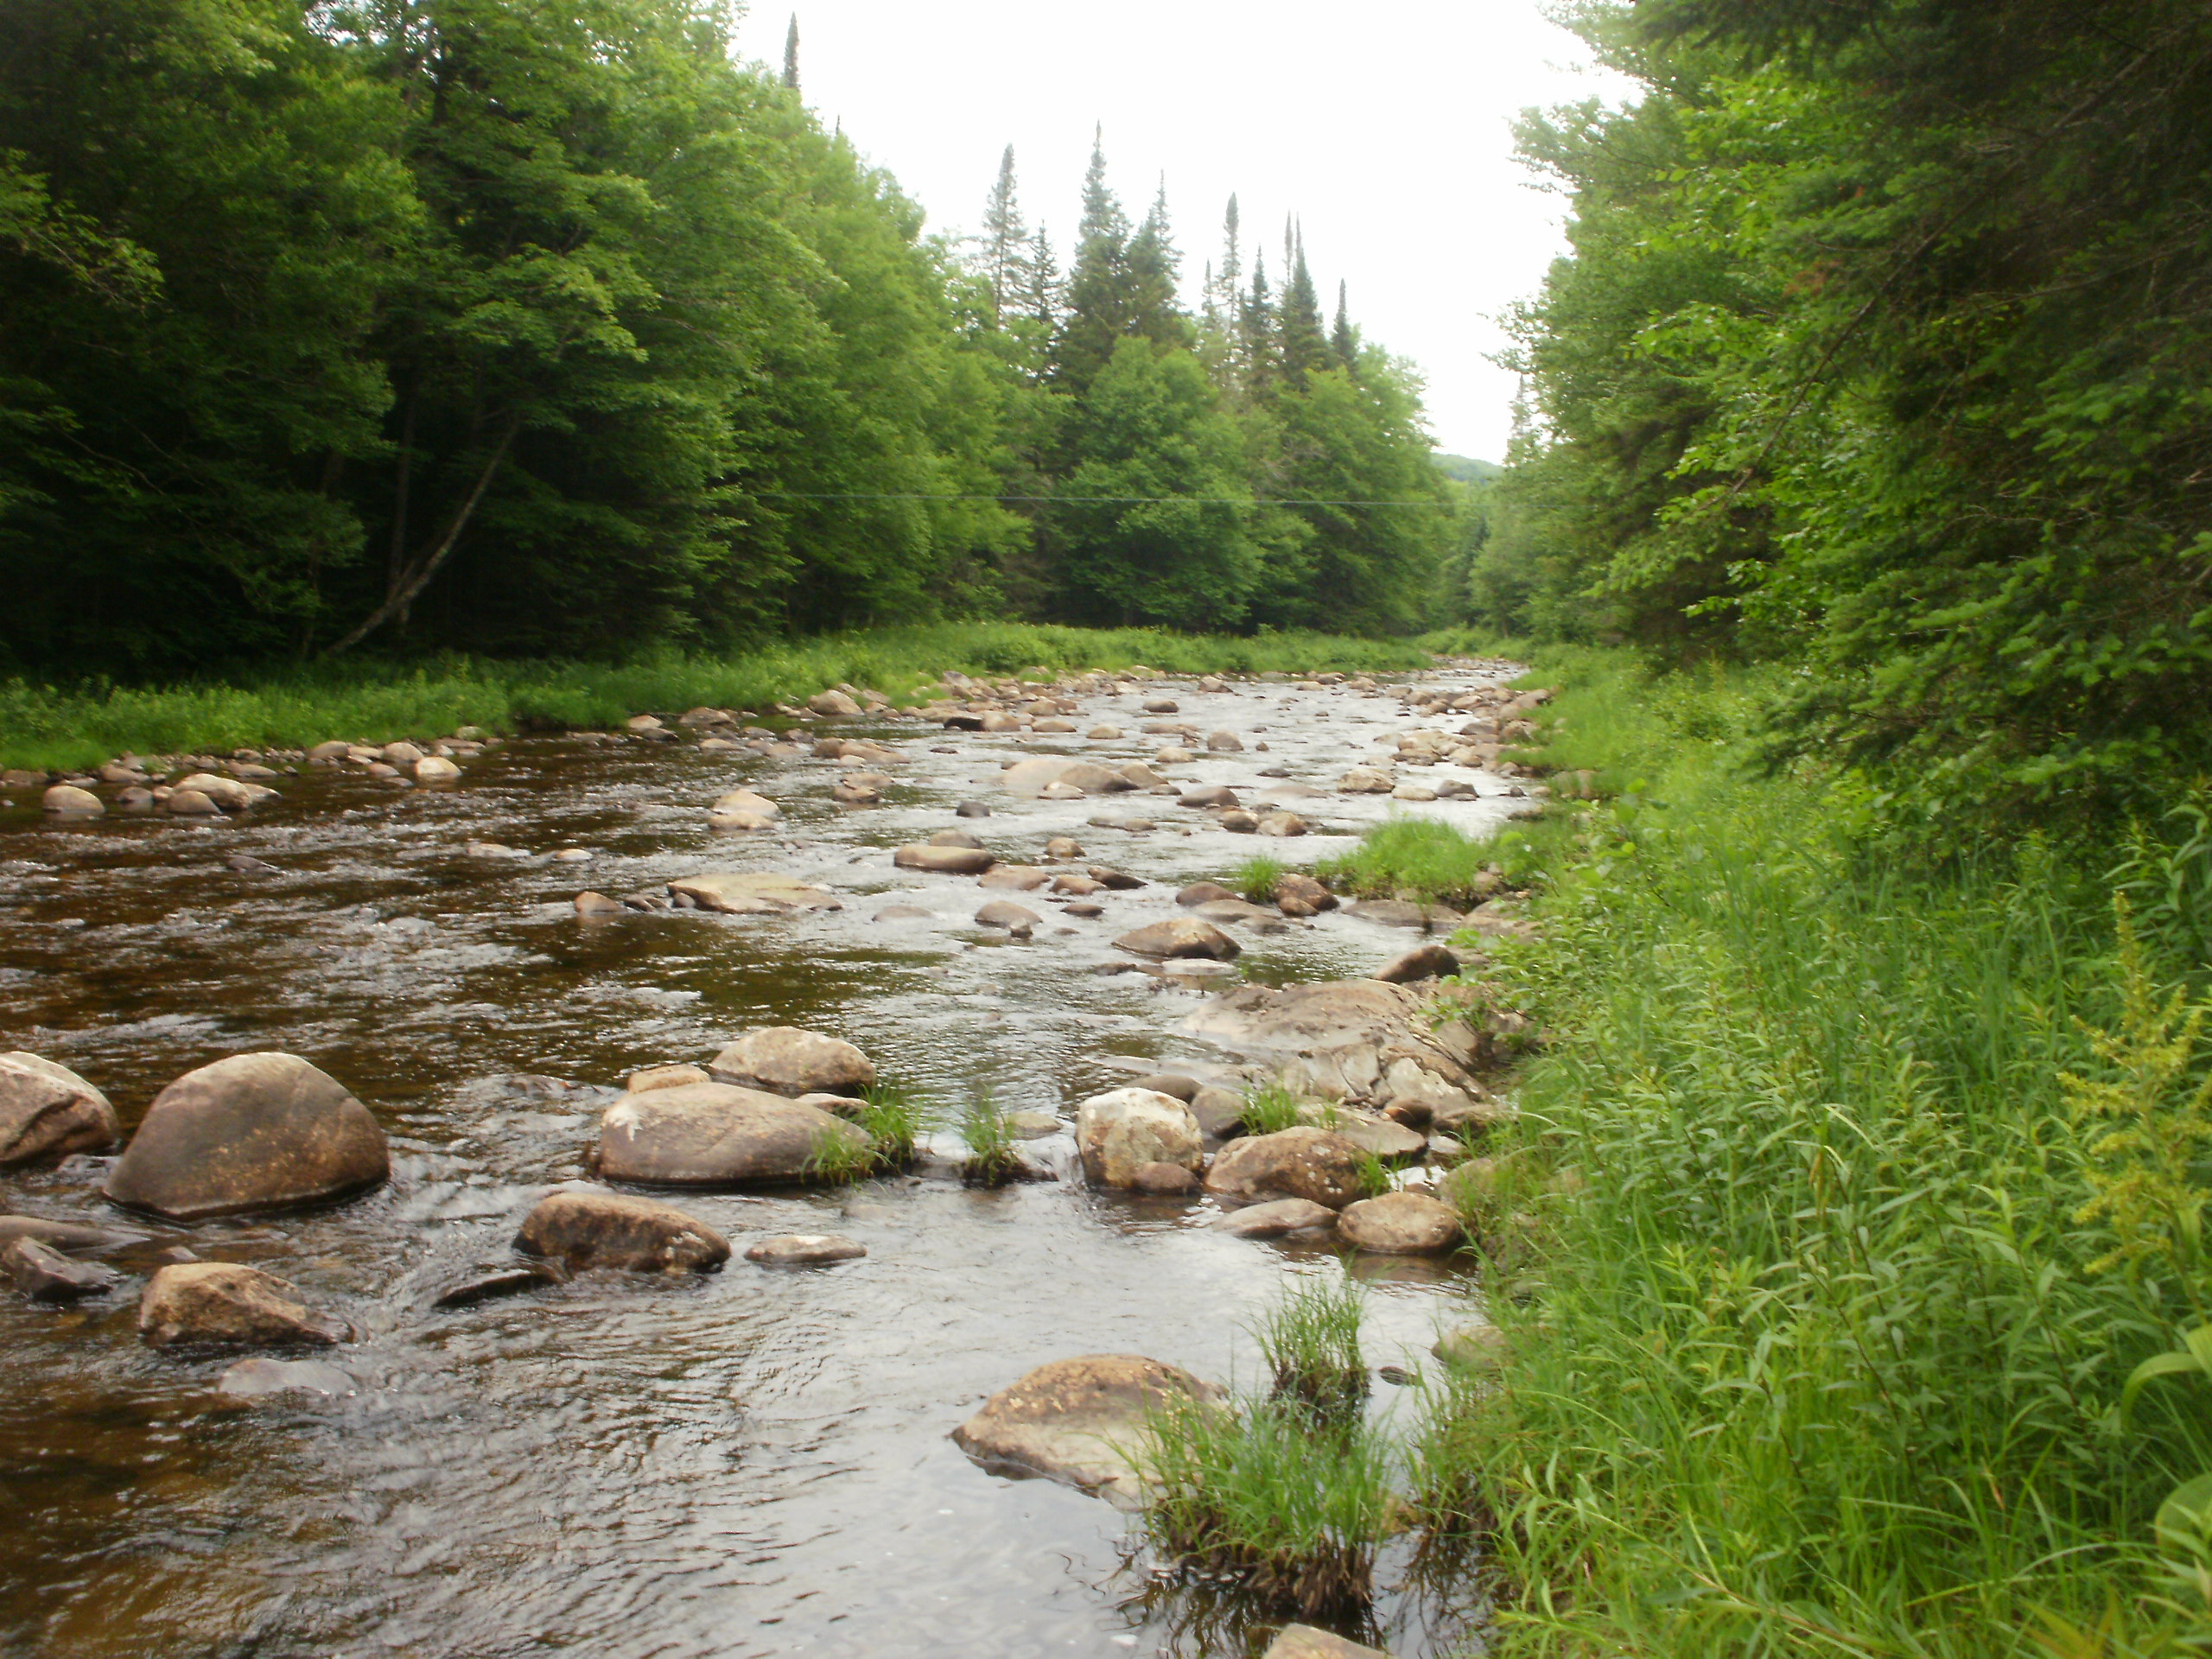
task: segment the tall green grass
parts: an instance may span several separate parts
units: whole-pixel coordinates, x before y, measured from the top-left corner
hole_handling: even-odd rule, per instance
[[[2211,1131],[2196,1090],[2209,1066],[2185,991],[2203,966],[2119,929],[2095,850],[2065,856],[2038,842],[1960,849],[1940,867],[1904,861],[1881,833],[1884,804],[1844,778],[1755,776],[1734,760],[1759,713],[1763,687],[1741,675],[1648,682],[1620,658],[1548,657],[1539,678],[1563,684],[1550,760],[1605,770],[1622,785],[1611,801],[1552,810],[1534,943],[1487,942],[1554,1043],[1523,1079],[1518,1126],[1497,1130],[1490,1150],[1516,1170],[1510,1230],[1537,1258],[1488,1309],[1504,1333],[1503,1368],[1463,1395],[1418,1462],[1433,1506],[1484,1516],[1502,1601],[1491,1650],[1504,1656],[1887,1656],[1912,1659],[2152,1655],[2212,1649],[2206,1558],[2152,1530],[2162,1502],[2212,1467],[2212,1376],[2174,1366],[2120,1410],[2130,1372],[2160,1353],[2185,1352],[2212,1287],[2201,1243]]]
[[[1144,629],[1090,630],[1027,624],[964,623],[850,632],[720,652],[667,653],[623,664],[496,661],[459,657],[397,665],[359,659],[227,682],[135,688],[98,680],[73,687],[0,681],[0,765],[42,768],[87,766],[128,750],[147,754],[306,745],[335,737],[385,740],[437,735],[468,723],[501,730],[534,723],[582,728],[609,725],[642,711],[676,713],[699,705],[756,709],[807,696],[838,682],[872,686],[903,702],[944,671],[1007,677],[1037,666],[1051,671],[1145,665],[1178,673],[1412,670],[1426,665],[1428,657],[1414,645],[1288,632],[1244,638],[1187,635]]]

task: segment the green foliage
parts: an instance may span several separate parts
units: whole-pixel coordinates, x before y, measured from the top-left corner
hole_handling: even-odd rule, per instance
[[[1229,884],[1249,902],[1255,905],[1263,905],[1272,901],[1276,886],[1290,868],[1280,861],[1265,855],[1256,855],[1243,862],[1232,874]]]
[[[963,1108],[958,1129],[968,1154],[963,1166],[963,1180],[995,1187],[1010,1180],[1021,1164],[1008,1117],[986,1094],[977,1096]]]
[[[1647,0],[1578,10],[1575,22],[1606,62],[1642,83],[1626,108],[1583,105],[1524,122],[1522,152],[1573,196],[1572,249],[1515,324],[1530,403],[1508,474],[1488,493],[1484,537],[1446,593],[1471,622],[1554,640],[1618,639],[1656,647],[1671,658],[1783,656],[1807,671],[1779,685],[1766,753],[1859,766],[1878,786],[1877,807],[1939,846],[1999,822],[2104,829],[2132,812],[2155,818],[2212,760],[2202,709],[2212,673],[2201,588],[2212,546],[2212,494],[2200,486],[2212,433],[2212,285],[2164,274],[2212,269],[2212,232],[2196,208],[2212,177],[2212,84],[2201,71],[2212,24],[2198,6],[2007,0],[1971,9],[1903,0],[1833,8],[1719,0]]]
[[[897,1084],[880,1082],[865,1090],[866,1105],[856,1119],[873,1143],[876,1169],[902,1169],[913,1160],[918,1141],[931,1128],[932,1114],[927,1103]]]
[[[1185,1404],[1154,1414],[1136,1458],[1147,1484],[1142,1526],[1154,1549],[1180,1562],[1238,1579],[1263,1608],[1309,1619],[1357,1616],[1372,1599],[1375,1552],[1392,1529],[1391,1457],[1387,1441],[1357,1414],[1324,1424],[1300,1403],[1262,1401],[1222,1407]]]
[[[1505,1360],[1436,1457],[1475,1476],[1493,1560],[1511,1586],[1496,1646],[1502,1654],[2018,1656],[2171,1650],[2209,1632],[2175,1588],[2191,1564],[2153,1533],[2161,1504],[2212,1465],[2212,1428],[2190,1385],[2141,1390],[2123,1421],[2129,1376],[2202,1324],[2202,1262],[2176,1245],[2202,1201],[2200,1073],[2185,1008],[2110,924],[2109,889],[2037,841],[1915,873],[1885,854],[1867,790],[1809,772],[1763,778],[1741,766],[1740,709],[1759,700],[1756,677],[1676,677],[1657,698],[1635,665],[1586,655],[1545,664],[1584,760],[1635,766],[1645,784],[1636,798],[1554,810],[1573,831],[1548,850],[1535,942],[1491,941],[1497,965],[1553,1040],[1522,1082],[1518,1123],[1492,1131],[1497,1162],[1452,1179],[1484,1232],[1512,1228],[1539,1259],[1523,1295],[1491,1300]],[[2063,1647],[2053,1632],[2102,1630],[2101,1647]]]
[[[1359,1342],[1365,1310],[1365,1291],[1359,1282],[1341,1272],[1336,1277],[1295,1281],[1267,1312],[1254,1332],[1262,1354],[1270,1370],[1275,1400],[1297,1404],[1321,1417],[1339,1417],[1357,1408],[1368,1394],[1369,1378]]]
[[[1497,839],[1471,836],[1441,820],[1410,817],[1389,819],[1366,832],[1354,849],[1324,861],[1315,873],[1333,887],[1368,897],[1406,896],[1416,901],[1461,906],[1481,901],[1503,887],[1503,878],[1494,871],[1500,853]]]
[[[1298,1125],[1304,1103],[1296,1092],[1280,1082],[1255,1085],[1245,1091],[1245,1104],[1239,1119],[1245,1134],[1254,1135],[1273,1134]]]

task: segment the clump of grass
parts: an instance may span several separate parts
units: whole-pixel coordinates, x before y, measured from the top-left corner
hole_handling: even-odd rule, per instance
[[[1360,1332],[1366,1309],[1363,1288],[1355,1281],[1341,1273],[1337,1277],[1295,1282],[1268,1310],[1253,1332],[1270,1370],[1275,1400],[1300,1404],[1319,1417],[1335,1417],[1357,1409],[1367,1395],[1370,1382],[1361,1349]]]
[[[878,1082],[863,1091],[866,1105],[857,1119],[874,1143],[876,1163],[880,1168],[902,1169],[914,1161],[918,1140],[929,1126],[931,1113],[926,1103],[896,1083]]]
[[[1367,831],[1357,847],[1318,866],[1315,873],[1335,889],[1371,898],[1411,894],[1414,900],[1467,906],[1498,893],[1508,885],[1503,870],[1496,868],[1501,845],[1497,838],[1471,836],[1451,824],[1434,819],[1407,817],[1389,819]]]
[[[1279,1082],[1259,1084],[1245,1090],[1245,1106],[1240,1118],[1246,1135],[1259,1135],[1279,1132],[1299,1124],[1303,1103],[1300,1096],[1283,1084]]]
[[[1022,1165],[1007,1116],[986,1093],[970,1101],[963,1110],[958,1128],[968,1154],[963,1165],[963,1180],[995,1188],[1014,1179]]]
[[[849,1185],[869,1178],[881,1167],[880,1154],[874,1143],[825,1128],[815,1133],[804,1168],[804,1179],[812,1183],[827,1185]]]
[[[1198,1571],[1235,1577],[1264,1609],[1308,1619],[1355,1618],[1372,1603],[1375,1554],[1398,1515],[1388,1443],[1358,1415],[1321,1427],[1302,1405],[1263,1401],[1225,1408],[1185,1403],[1159,1410],[1148,1420],[1136,1461],[1147,1485],[1141,1526],[1154,1550]]]
[[[1228,884],[1249,903],[1258,906],[1272,903],[1276,886],[1290,868],[1278,860],[1261,855],[1246,860],[1231,876]]]
[[[1393,1190],[1393,1182],[1390,1169],[1377,1153],[1363,1148],[1359,1154],[1357,1166],[1358,1184],[1363,1198],[1379,1197]]]

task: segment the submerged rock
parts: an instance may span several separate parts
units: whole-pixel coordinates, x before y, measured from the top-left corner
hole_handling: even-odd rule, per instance
[[[1077,1110],[1076,1136],[1086,1177],[1095,1185],[1126,1188],[1135,1185],[1139,1172],[1147,1165],[1165,1162],[1193,1171],[1200,1167],[1203,1157],[1199,1125],[1186,1103],[1173,1096],[1134,1087],[1112,1090],[1085,1100]]]
[[[351,1396],[358,1391],[353,1376],[338,1368],[321,1361],[282,1361],[257,1357],[238,1362],[224,1372],[216,1385],[219,1394],[243,1399],[261,1398],[288,1392],[304,1393],[334,1398]]]
[[[103,1192],[114,1203],[184,1221],[334,1200],[378,1185],[390,1175],[386,1135],[365,1107],[335,1080],[301,1058],[280,1052],[232,1056],[186,1073],[157,1095],[126,1149],[110,1171]]]
[[[446,1285],[433,1296],[430,1306],[435,1310],[447,1311],[474,1306],[486,1301],[567,1281],[567,1270],[550,1262],[515,1263],[474,1274]]]
[[[18,1236],[0,1246],[0,1273],[16,1291],[35,1301],[63,1302],[103,1293],[118,1283],[118,1274],[100,1263],[77,1262],[35,1238]]]
[[[785,1235],[762,1240],[747,1248],[744,1254],[747,1260],[763,1266],[788,1267],[821,1265],[864,1257],[868,1254],[865,1246],[848,1237],[825,1235]]]
[[[1205,1181],[1209,1191],[1239,1198],[1301,1198],[1338,1210],[1361,1197],[1363,1190],[1361,1150],[1340,1135],[1320,1128],[1302,1126],[1230,1141],[1216,1157]]]
[[[658,1185],[704,1186],[804,1181],[815,1174],[824,1159],[864,1156],[871,1143],[865,1131],[820,1109],[778,1095],[717,1082],[624,1095],[603,1116],[599,1150],[600,1173],[609,1179]]]
[[[962,1450],[995,1472],[1035,1475],[1058,1480],[1128,1507],[1141,1497],[1141,1483],[1128,1452],[1140,1441],[1148,1414],[1178,1402],[1211,1408],[1217,1399],[1217,1392],[1181,1368],[1137,1355],[1094,1355],[1052,1362],[1032,1370],[990,1399],[952,1435]]]
[[[226,1262],[194,1262],[166,1266],[156,1272],[142,1294],[137,1322],[142,1339],[156,1348],[205,1344],[270,1346],[335,1344],[348,1333],[342,1321],[306,1308],[290,1282],[251,1267]]]
[[[602,1267],[672,1273],[707,1270],[727,1261],[731,1252],[728,1241],[717,1230],[673,1206],[651,1200],[606,1192],[559,1191],[543,1197],[525,1217],[514,1242],[517,1249],[530,1255],[557,1260],[572,1270]]]
[[[1292,1198],[1251,1204],[1215,1217],[1211,1225],[1236,1236],[1253,1238],[1274,1238],[1300,1232],[1332,1230],[1337,1225],[1338,1213],[1327,1206],[1304,1198]]]
[[[70,1069],[37,1055],[20,1051],[0,1055],[0,1168],[77,1152],[105,1150],[119,1138],[119,1124],[112,1106],[100,1090]]]
[[[28,1216],[0,1215],[0,1244],[16,1238],[30,1238],[61,1252],[110,1249],[142,1241],[143,1234],[118,1231],[93,1225]]]
[[[853,1044],[795,1027],[764,1027],[750,1032],[727,1045],[709,1062],[708,1070],[715,1081],[794,1098],[817,1091],[850,1096],[874,1085],[877,1073],[870,1059]]]

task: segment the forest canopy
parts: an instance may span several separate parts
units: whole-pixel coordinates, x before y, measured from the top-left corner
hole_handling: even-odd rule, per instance
[[[1433,467],[1414,372],[1360,339],[1342,304],[1329,327],[1294,228],[1274,288],[1234,223],[1199,311],[1187,311],[1164,195],[1134,225],[1096,155],[1065,268],[1019,204],[1010,151],[974,244],[925,234],[920,209],[803,104],[795,34],[780,75],[734,59],[730,9],[688,0],[16,0],[0,47],[0,551],[14,607],[0,671],[137,677],[319,658],[335,651],[603,656],[874,623],[985,615],[1241,631],[1274,626],[1405,632],[1421,625],[1438,560],[1466,524],[1459,487]]]
[[[1527,118],[1522,153],[1571,202],[1571,251],[1514,321],[1529,412],[1452,599],[1465,620],[1524,636],[1633,643],[1675,663],[1714,654],[1799,664],[1801,692],[1774,719],[1775,750],[1851,760],[1925,813],[2104,817],[2169,805],[2175,785],[2212,768],[2212,12],[2177,0],[1645,0],[1580,9],[1578,27],[1602,58],[1642,86],[1627,108],[1589,104]]]

